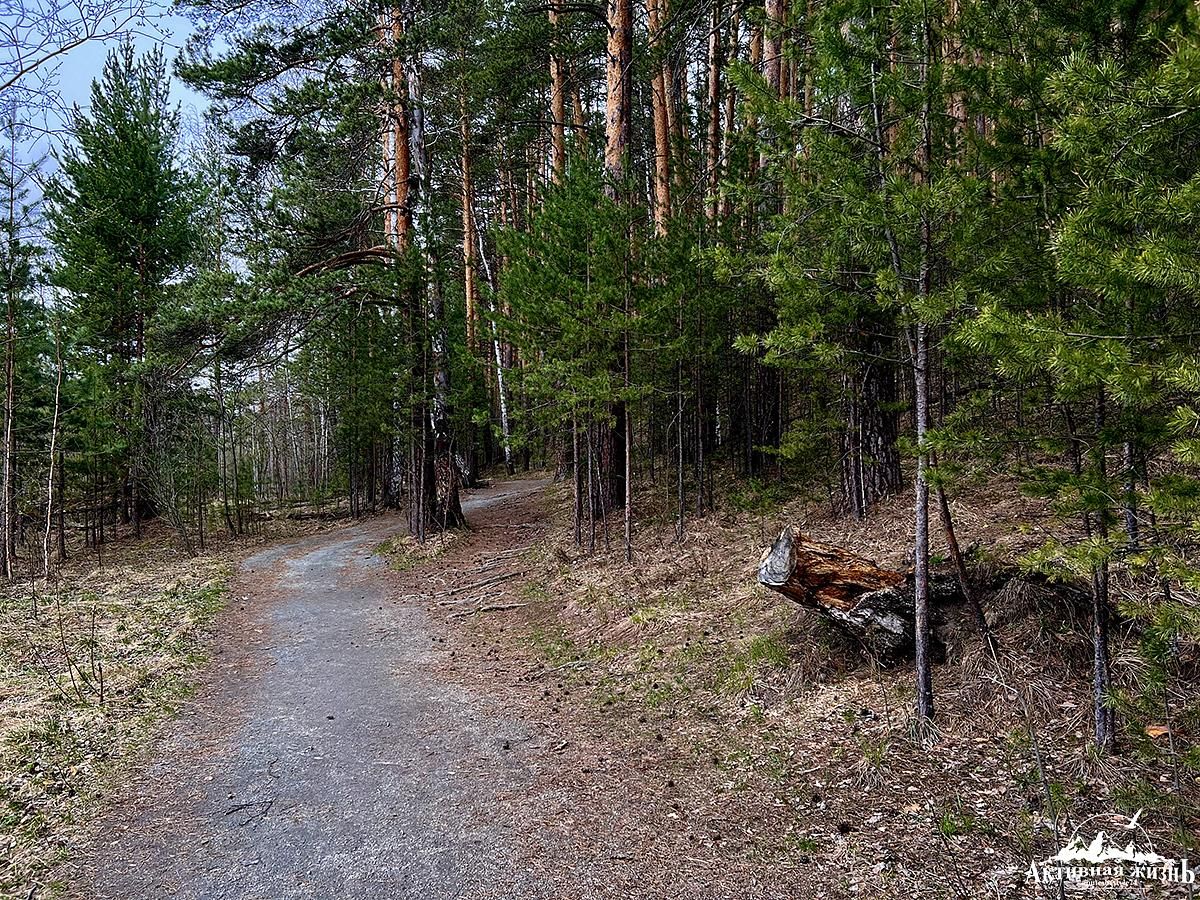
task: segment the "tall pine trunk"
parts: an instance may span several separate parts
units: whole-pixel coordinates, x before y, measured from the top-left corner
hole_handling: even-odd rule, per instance
[[[929,420],[929,373],[928,324],[919,320],[932,290],[932,235],[929,209],[924,207],[921,214],[918,287],[921,303],[912,341],[914,375],[915,427],[918,452],[915,492],[914,586],[914,626],[917,729],[924,736],[934,715],[929,607],[929,454],[927,443]],[[921,116],[922,139],[920,151],[924,179],[928,180],[932,161],[931,111],[928,87],[932,62],[932,26],[926,16],[923,37],[923,55],[920,67],[920,81],[924,94]]]
[[[410,59],[411,68],[407,76],[410,104],[410,138],[414,148],[420,194],[416,206],[420,214],[419,226],[424,246],[423,272],[419,292],[427,298],[426,309],[432,372],[432,400],[428,429],[424,427],[422,479],[424,483],[423,526],[431,522],[439,530],[459,527],[466,522],[461,508],[459,467],[455,455],[455,446],[450,408],[450,365],[445,305],[431,218],[431,160],[425,125],[423,86],[418,62]],[[433,485],[429,481],[430,469],[433,473]]]
[[[727,171],[731,168],[736,125],[735,91],[727,84],[724,101],[724,123],[721,152]],[[731,14],[728,35],[728,44],[726,50],[726,62],[739,59],[739,36],[741,25],[740,15],[736,9]],[[732,201],[728,193],[721,199],[719,218],[723,221],[727,221],[732,209]]]
[[[782,72],[782,50],[781,31],[784,14],[784,0],[765,0],[765,10],[766,22],[763,33],[763,74],[769,89],[774,96],[780,96]]]
[[[471,131],[466,94],[466,84],[462,83],[460,90],[460,134],[462,147],[461,162],[461,215],[463,235],[462,242],[467,349],[473,353],[476,348],[477,300],[477,274],[474,205],[474,190],[472,174]],[[462,57],[465,64],[465,49]]]
[[[607,0],[606,116],[604,164],[608,197],[620,203],[626,200],[632,109],[632,47],[633,31],[632,0]],[[627,491],[627,409],[623,399],[617,399],[610,405],[611,421],[600,453],[604,474],[607,504],[610,508],[625,504]],[[622,340],[622,358],[614,361],[618,380],[623,383],[628,381],[627,333]],[[630,286],[626,284],[626,309]]]
[[[667,231],[667,224],[670,214],[670,151],[671,141],[668,105],[670,101],[668,90],[666,63],[662,36],[666,4],[666,0],[647,0],[649,38],[652,57],[652,75],[651,94],[655,152],[654,159],[653,217],[656,234],[663,237]]]
[[[607,190],[611,199],[619,199],[625,188],[631,127],[632,83],[631,73],[633,24],[632,17],[632,0],[607,0],[606,105],[604,166],[607,179]]]
[[[721,105],[720,101],[722,56],[721,27],[722,8],[719,0],[712,0],[710,30],[708,39],[707,116],[706,159],[706,184],[707,200],[705,209],[708,220],[715,225],[719,212],[718,188],[720,176],[720,151]]]
[[[552,172],[555,183],[561,184],[565,175],[566,161],[566,81],[560,29],[562,0],[552,0],[548,13],[551,32],[550,71],[551,77],[551,116]]]
[[[404,39],[405,31],[403,15],[400,5],[396,4],[392,10],[392,38],[393,42],[391,123],[393,132],[393,159],[394,165],[395,229],[394,246],[402,256],[410,248],[413,217],[411,198],[411,182],[412,172],[409,111],[408,107],[409,93],[405,60]]]

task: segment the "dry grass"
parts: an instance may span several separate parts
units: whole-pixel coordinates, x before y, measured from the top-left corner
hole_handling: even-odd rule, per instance
[[[538,576],[524,590],[532,605],[493,626],[491,637],[508,644],[531,665],[530,719],[562,712],[562,734],[573,748],[546,781],[547,828],[594,793],[595,832],[634,831],[632,856],[673,860],[675,876],[701,868],[708,896],[758,896],[751,883],[794,896],[1002,896],[1027,889],[1022,879],[1031,859],[1056,847],[1055,829],[1095,812],[1144,804],[1136,789],[1164,785],[1171,771],[1165,756],[1128,753],[1117,763],[1098,760],[1090,753],[1090,647],[1085,620],[1060,592],[1039,583],[998,579],[984,602],[1007,652],[999,665],[986,653],[967,615],[952,610],[941,624],[948,660],[935,668],[939,733],[927,747],[913,739],[911,674],[906,667],[881,671],[825,620],[757,587],[754,575],[761,549],[789,521],[822,542],[841,544],[886,566],[904,567],[911,534],[909,496],[899,497],[862,523],[836,517],[820,502],[752,502],[691,522],[681,543],[670,525],[639,509],[635,563],[627,565],[620,550],[590,554],[573,546],[567,521],[567,487],[551,498],[556,530],[538,552]],[[983,583],[1019,555],[1041,545],[1055,522],[1049,509],[998,480],[952,501],[961,544],[968,547]],[[612,868],[614,884],[667,877],[648,863]],[[1172,817],[1148,811],[1145,818],[1168,848],[1180,846]],[[1128,677],[1131,656],[1117,648],[1118,679]],[[581,781],[568,771],[579,768],[611,777]]]
[[[836,517],[822,503],[760,494],[730,498],[719,511],[691,523],[681,543],[656,509],[637,509],[635,563],[628,566],[619,550],[589,554],[572,545],[565,485],[548,497],[548,529],[509,530],[494,524],[469,560],[450,553],[422,590],[459,578],[479,590],[426,598],[429,613],[457,624],[476,633],[477,659],[454,658],[504,694],[515,713],[547,736],[535,796],[518,799],[537,818],[522,829],[530,871],[571,896],[571,874],[552,868],[564,847],[584,858],[604,897],[922,897],[1029,896],[1024,869],[1058,845],[1054,830],[1094,812],[1149,806],[1144,819],[1163,849],[1179,846],[1173,820],[1153,804],[1174,775],[1164,757],[1126,734],[1127,753],[1117,763],[1090,753],[1089,649],[1086,614],[1045,584],[996,577],[1007,561],[1041,544],[1055,521],[1047,508],[999,480],[954,499],[962,546],[972,547],[986,607],[1007,652],[998,666],[984,651],[967,618],[952,612],[941,625],[948,658],[935,668],[939,732],[928,746],[913,739],[911,672],[877,668],[835,628],[755,586],[758,555],[785,521],[888,565],[903,567],[910,534],[908,495],[859,524]],[[0,614],[0,817],[0,894],[30,882],[70,840],[71,829],[163,713],[183,697],[229,567],[245,547],[227,547],[190,561],[159,541],[116,549],[101,570],[82,564],[63,579],[68,588],[33,621],[28,596],[9,597]],[[398,540],[383,548],[400,569],[446,553],[453,538],[419,547]],[[1122,632],[1115,649],[1119,679],[1129,683],[1139,664]],[[514,576],[494,584],[496,559],[505,554]],[[105,702],[99,700],[99,666],[104,670]]]
[[[376,548],[376,552],[386,559],[390,568],[399,572],[407,571],[421,564],[435,560],[463,544],[466,539],[466,533],[462,531],[440,532],[424,542],[420,542],[409,533],[401,533],[384,541]]]
[[[45,888],[47,875],[69,847],[76,828],[107,793],[107,787],[154,734],[154,727],[187,697],[198,665],[204,658],[206,628],[224,604],[227,583],[238,559],[282,534],[325,527],[312,522],[267,524],[262,533],[234,541],[222,539],[194,558],[181,552],[164,526],[152,525],[142,542],[126,537],[104,547],[103,555],[78,550],[54,581],[21,582],[0,590],[0,896],[27,896],[35,885]]]

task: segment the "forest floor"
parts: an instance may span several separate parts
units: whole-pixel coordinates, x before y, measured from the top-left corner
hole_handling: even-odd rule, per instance
[[[937,622],[946,657],[935,669],[939,734],[927,748],[912,738],[912,668],[881,669],[822,619],[755,585],[759,555],[785,523],[898,569],[911,565],[911,499],[907,492],[859,523],[831,512],[827,503],[792,498],[761,488],[729,485],[719,510],[688,524],[682,541],[650,501],[635,510],[635,560],[626,564],[618,524],[611,527],[612,550],[590,552],[573,544],[568,485],[554,485],[545,495],[547,530],[524,552],[523,577],[489,588],[489,613],[446,622],[460,649],[442,668],[463,684],[488,685],[517,716],[556,737],[522,800],[528,813],[518,848],[526,866],[555,897],[1032,897],[1044,893],[1025,879],[1031,862],[1053,855],[1081,822],[1095,832],[1115,812],[1140,816],[1160,850],[1195,856],[1198,783],[1172,767],[1163,726],[1125,728],[1122,757],[1102,760],[1089,751],[1091,649],[1086,613],[1060,591],[1013,575],[1012,562],[1064,528],[1044,502],[1023,496],[1015,484],[992,478],[963,491],[952,503],[961,543],[970,550],[976,585],[1004,652],[998,664],[986,651],[965,608],[945,609]],[[1122,626],[1115,634],[1115,681],[1127,687],[1140,666]],[[591,891],[581,891],[575,866],[581,858]],[[1116,581],[1113,590],[1122,599],[1139,588]],[[940,540],[935,540],[935,565],[947,566]],[[1175,886],[1163,895],[1191,897],[1191,888]],[[1085,881],[1087,896],[1108,896]]]
[[[941,623],[947,658],[935,668],[940,732],[932,747],[920,747],[910,734],[911,672],[879,669],[816,618],[757,588],[753,577],[760,550],[784,521],[898,568],[905,564],[907,497],[859,524],[833,516],[819,504],[744,491],[689,527],[679,543],[670,522],[638,513],[636,562],[628,566],[620,549],[590,553],[573,546],[567,488],[544,480],[505,481],[467,498],[470,529],[417,547],[401,536],[402,518],[381,517],[269,546],[241,562],[220,616],[217,601],[189,606],[191,620],[215,620],[210,637],[185,644],[211,653],[193,694],[167,693],[182,711],[131,763],[125,758],[102,787],[109,801],[98,816],[93,802],[73,817],[91,825],[50,831],[69,856],[55,871],[56,892],[78,897],[313,898],[493,897],[606,898],[1036,897],[1024,874],[1032,860],[1047,857],[1087,815],[1153,805],[1172,776],[1159,757],[1129,753],[1117,763],[1088,754],[1088,630],[1058,597],[996,577],[1003,561],[1042,543],[1051,512],[1000,484],[957,499],[953,510],[988,591],[984,599],[1007,651],[998,668],[954,610]],[[192,565],[189,586],[224,585],[243,552]],[[1180,838],[1153,808],[1145,817],[1161,849]],[[59,768],[57,777],[75,794],[89,773]],[[194,671],[172,662],[173,681],[193,680]],[[47,738],[28,733],[21,747]]]

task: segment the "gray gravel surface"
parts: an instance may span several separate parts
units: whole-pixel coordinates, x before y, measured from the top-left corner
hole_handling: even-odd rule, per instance
[[[380,539],[401,529],[402,521],[391,519],[317,535],[268,549],[249,559],[235,583],[231,607],[221,619],[200,690],[101,820],[88,849],[75,863],[75,889],[95,898],[412,898],[539,897],[544,894],[515,860],[508,809],[532,777],[525,760],[524,728],[485,698],[436,676],[439,635],[419,599],[396,598],[393,575],[372,551]],[[469,516],[503,520],[505,502],[542,489],[542,482],[509,482],[471,497],[464,506]]]

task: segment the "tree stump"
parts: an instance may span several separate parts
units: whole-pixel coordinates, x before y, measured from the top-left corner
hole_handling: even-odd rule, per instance
[[[817,542],[796,535],[788,526],[763,554],[758,569],[758,582],[804,607],[814,609],[858,639],[878,659],[887,662],[911,655],[914,645],[914,586],[912,575],[883,568],[842,548]],[[930,603],[951,601],[960,594],[954,579],[936,575],[930,578]]]

